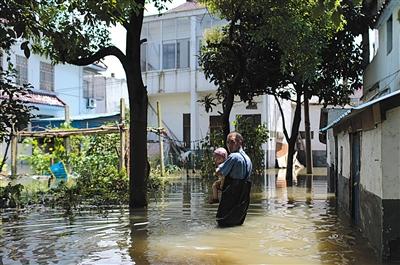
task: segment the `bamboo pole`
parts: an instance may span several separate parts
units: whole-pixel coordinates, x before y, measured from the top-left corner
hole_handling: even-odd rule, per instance
[[[11,176],[16,176],[17,174],[17,139],[18,139],[16,134],[13,133],[11,140]]]
[[[62,137],[80,135],[104,134],[115,133],[119,133],[121,130],[119,125],[117,126],[104,126],[93,128],[83,129],[61,130],[49,130],[33,132],[24,131],[18,132],[18,137],[26,138],[27,137],[50,137],[48,138],[57,137]],[[163,130],[163,128],[158,128],[148,127],[146,131],[157,133]],[[122,130],[127,132],[129,134],[129,128],[122,128]]]
[[[70,140],[69,136],[68,136],[64,138],[64,143],[67,157],[69,157],[69,155],[71,152],[71,147]],[[69,126],[70,124],[70,110],[68,105],[65,105],[65,125]],[[69,163],[66,162],[68,161],[64,161],[66,164],[66,168],[69,173],[71,172],[71,169]]]
[[[125,126],[125,121],[126,117],[125,112],[125,102],[124,98],[121,98],[120,101],[120,129],[121,127],[120,134],[120,149],[119,164],[119,168],[120,170],[124,170],[126,169],[125,165],[126,145],[126,135],[124,130],[123,130]]]
[[[165,170],[164,165],[164,152],[163,143],[163,139],[161,135],[161,131],[159,131],[159,142],[160,154],[161,172],[161,177],[165,176],[164,175]],[[158,100],[157,102],[157,109],[158,123],[158,127],[161,128],[162,126],[162,122],[161,115],[160,104]]]

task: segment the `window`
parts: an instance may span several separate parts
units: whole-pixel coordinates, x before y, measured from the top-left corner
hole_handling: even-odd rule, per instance
[[[147,47],[148,47],[147,53],[147,57],[146,61],[147,63],[147,71],[158,70],[160,69],[160,45],[156,43],[149,43]]]
[[[189,39],[181,39],[183,40],[178,40],[175,42],[169,42],[163,43],[163,69],[177,69],[188,68],[190,63],[190,59],[189,55],[190,51],[190,43]]]
[[[16,81],[17,84],[20,85],[27,84],[28,82],[28,61],[26,57],[22,56],[16,55],[16,66],[15,68],[17,72]]]
[[[191,137],[190,132],[191,128],[190,123],[190,113],[184,113],[183,116],[183,139],[185,146],[185,147],[190,148]]]
[[[393,20],[391,15],[387,21],[386,25],[387,35],[387,54],[389,54],[391,52],[393,44],[393,34],[392,36],[393,30]]]
[[[189,46],[190,41],[188,39],[184,39],[182,40],[178,40],[177,43],[177,68],[188,68],[189,66],[190,60],[189,56],[190,52],[190,44]]]
[[[40,89],[43,90],[50,91],[54,91],[54,66],[48,63],[42,62],[40,62]]]
[[[175,67],[175,43],[164,43],[163,46],[163,69],[174,69]]]
[[[84,71],[83,78],[83,97],[86,98],[94,98],[98,100],[103,100],[105,97],[106,81],[105,77],[100,75],[96,75],[94,72],[88,71]]]
[[[182,69],[190,67],[190,37],[191,21],[189,17],[181,17],[181,18],[161,20],[161,21],[144,23],[141,38],[147,38],[147,43],[141,45],[141,72],[152,71],[156,71],[162,69],[168,70],[169,69]]]
[[[222,132],[223,129],[222,118],[220,115],[209,116],[209,126],[210,134],[214,134]]]
[[[306,134],[305,131],[301,131],[300,130],[299,135],[301,139],[305,139],[306,138]],[[314,139],[314,131],[310,131],[311,139]]]
[[[256,127],[260,125],[261,125],[261,114],[248,114],[246,115],[237,115],[236,120],[237,118],[237,126],[236,131],[237,129],[240,133],[241,127],[241,125],[245,124],[248,126],[252,126]]]
[[[142,72],[158,70],[160,69],[160,49],[158,44],[156,43],[145,43],[141,45],[141,70]]]
[[[209,124],[210,140],[210,144],[214,146],[219,145],[219,139],[223,138],[223,123],[221,115],[214,115],[209,117]]]
[[[86,98],[94,98],[94,85],[93,78],[94,80],[94,75],[92,72],[88,71],[84,71],[83,78],[83,97]]]

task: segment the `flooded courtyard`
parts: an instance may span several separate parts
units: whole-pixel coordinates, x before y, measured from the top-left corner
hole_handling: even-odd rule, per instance
[[[313,176],[311,189],[306,187],[307,177],[298,177],[296,186],[289,188],[285,187],[281,171],[253,181],[252,198],[247,217],[243,226],[228,228],[217,228],[215,220],[218,204],[208,204],[208,198],[211,192],[211,181],[185,176],[168,186],[166,191],[148,195],[150,202],[147,211],[136,211],[130,213],[128,209],[112,209],[100,214],[94,210],[81,211],[72,218],[66,218],[62,211],[45,208],[36,208],[23,212],[17,218],[11,210],[2,212],[2,223],[0,233],[0,264],[203,264],[379,264],[372,248],[345,216],[340,215],[336,208],[335,197],[327,192],[326,176]]]

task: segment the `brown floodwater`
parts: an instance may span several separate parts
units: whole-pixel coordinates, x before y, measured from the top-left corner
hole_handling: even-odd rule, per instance
[[[252,198],[247,217],[243,226],[228,228],[217,228],[215,220],[217,205],[207,203],[211,185],[210,181],[185,176],[171,184],[165,191],[149,195],[150,203],[147,210],[131,212],[127,209],[111,209],[106,213],[101,214],[92,210],[82,211],[71,218],[65,218],[62,211],[48,208],[34,208],[23,211],[17,217],[12,210],[6,210],[1,213],[0,243],[0,264],[180,264],[370,264],[379,264],[373,250],[346,216],[342,216],[337,210],[334,196],[326,192],[326,177],[313,176],[311,189],[306,187],[307,181],[306,177],[297,177],[296,186],[289,188],[285,187],[281,172],[271,173],[253,182]]]

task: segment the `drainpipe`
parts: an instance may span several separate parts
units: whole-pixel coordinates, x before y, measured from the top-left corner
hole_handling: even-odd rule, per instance
[[[190,39],[190,84],[190,113],[191,139],[192,143],[191,144],[191,150],[196,148],[194,141],[198,139],[198,103],[196,75],[196,16],[191,16],[190,19],[191,32]]]

